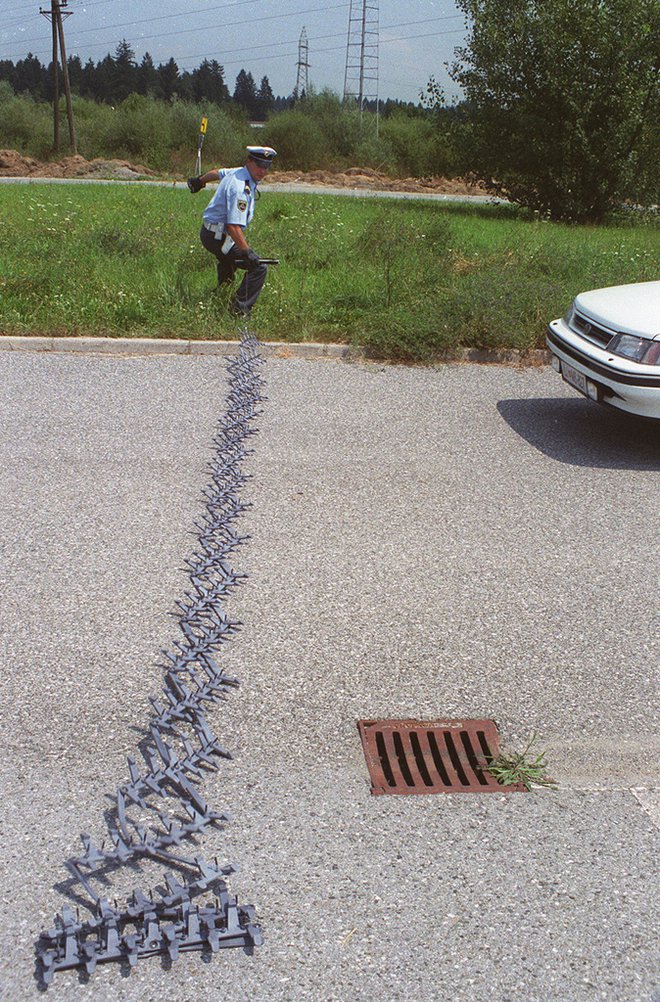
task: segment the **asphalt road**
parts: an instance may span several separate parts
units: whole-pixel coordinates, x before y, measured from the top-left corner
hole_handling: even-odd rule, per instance
[[[482,204],[504,204],[506,200],[487,195],[460,195],[428,192],[424,193],[374,190],[366,188],[344,188],[318,184],[287,182],[266,182],[262,188],[267,192],[298,194],[318,194],[365,198],[380,198],[402,200],[414,200]],[[81,178],[44,178],[36,177],[0,177],[0,185],[24,184],[50,184],[61,185],[65,184],[108,185],[132,185],[186,188],[186,182],[113,179]]]
[[[239,559],[251,576],[231,607],[246,626],[224,657],[243,687],[213,713],[214,728],[236,757],[203,784],[212,805],[233,810],[234,823],[203,841],[203,852],[242,864],[231,890],[257,906],[266,941],[251,957],[232,950],[208,963],[192,953],[172,965],[143,960],[128,978],[116,964],[103,967],[85,984],[74,974],[58,974],[47,996],[55,1000],[225,1000],[229,1002],[350,1002],[370,999],[450,1002],[647,1002],[658,998],[653,887],[657,809],[652,708],[657,660],[656,581],[659,444],[657,432],[579,399],[551,370],[458,365],[432,369],[271,359],[266,368],[269,398],[250,462],[252,511],[240,523],[253,537]],[[190,550],[215,420],[224,412],[225,373],[214,357],[120,358],[15,352],[0,355],[1,570],[0,779],[0,999],[22,1001],[40,997],[34,980],[33,939],[63,905],[64,859],[79,849],[78,832],[102,833],[102,815],[149,718],[148,696],[159,691],[158,651],[174,636],[170,612],[186,581],[180,561]],[[560,790],[525,794],[371,798],[355,720],[378,717],[493,717],[515,749],[535,731]],[[124,890],[144,881],[132,873]]]

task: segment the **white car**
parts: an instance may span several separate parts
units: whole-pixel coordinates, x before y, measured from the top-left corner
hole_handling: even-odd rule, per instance
[[[660,281],[604,288],[579,294],[563,319],[554,320],[548,326],[546,340],[552,356],[552,365],[572,387],[591,399],[637,415],[660,420]]]

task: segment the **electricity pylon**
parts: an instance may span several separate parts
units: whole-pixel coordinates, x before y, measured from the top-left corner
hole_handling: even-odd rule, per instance
[[[297,100],[307,95],[309,88],[309,79],[308,75],[309,65],[308,38],[305,27],[303,26],[299,40],[296,84],[293,93],[294,100]]]
[[[379,49],[379,9],[378,0],[350,0],[344,88],[344,101],[356,100],[362,117],[366,104],[375,102],[376,110],[376,124],[378,120],[378,71]]]

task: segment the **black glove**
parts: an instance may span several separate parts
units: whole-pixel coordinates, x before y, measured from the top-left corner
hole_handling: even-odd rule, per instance
[[[259,255],[252,248],[248,247],[245,251],[242,252],[242,259],[245,269],[249,272],[253,271],[258,268],[261,262]]]
[[[196,177],[192,177],[187,180],[187,185],[191,193],[196,193],[205,187],[205,183],[201,181],[201,177],[197,176]]]

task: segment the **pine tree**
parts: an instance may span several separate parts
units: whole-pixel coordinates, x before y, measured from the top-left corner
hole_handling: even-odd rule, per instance
[[[80,94],[83,71],[82,63],[79,56],[76,55],[68,57],[67,62],[68,73],[71,89],[75,94]]]
[[[152,58],[150,54],[146,51],[137,70],[136,79],[136,88],[139,93],[146,96],[151,96],[156,92],[158,85],[158,74]]]
[[[170,58],[168,62],[164,64],[159,64],[157,71],[158,77],[158,97],[169,102],[177,92],[179,80],[179,71],[178,66],[174,59]]]
[[[82,69],[80,85],[80,95],[89,98],[94,98],[94,83],[96,71],[96,66],[90,57]]]
[[[192,74],[192,89],[193,99],[198,102],[207,101],[220,104],[226,102],[229,98],[229,93],[224,80],[224,69],[215,59],[210,61],[205,59]]]
[[[236,83],[233,98],[234,102],[244,109],[250,116],[254,116],[256,112],[257,98],[256,84],[251,73],[241,69],[236,79]]]
[[[17,94],[27,93],[36,98],[45,98],[47,89],[47,73],[46,68],[42,66],[39,59],[30,52],[25,59],[18,61],[15,65],[12,83],[14,90]]]
[[[272,110],[274,105],[274,96],[267,76],[263,76],[259,89],[257,93],[256,108],[257,117],[261,121],[265,120],[268,115]]]
[[[0,81],[6,81],[11,85],[13,78],[15,68],[13,62],[10,60],[0,60]]]
[[[114,105],[115,100],[114,95],[114,80],[115,64],[113,58],[108,54],[97,64],[91,77],[91,95],[93,99]]]
[[[134,51],[124,38],[116,47],[114,59],[114,71],[112,85],[112,96],[114,102],[119,103],[125,99],[136,90],[137,78],[137,70]]]

